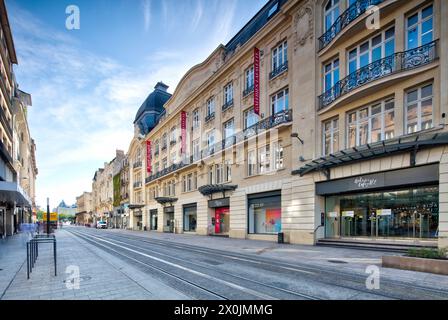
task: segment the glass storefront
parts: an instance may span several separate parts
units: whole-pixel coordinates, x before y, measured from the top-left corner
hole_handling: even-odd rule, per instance
[[[415,187],[406,189],[363,193],[339,195],[326,197],[326,213],[325,234],[327,238],[362,237],[396,238],[433,239],[438,237],[439,211],[439,186],[426,186],[424,187]]]
[[[189,232],[196,232],[197,222],[197,205],[195,204],[193,205],[188,205],[184,206],[183,211],[183,213],[184,231]]]
[[[248,213],[248,229],[249,234],[276,234],[281,232],[281,193],[268,193],[270,194],[253,195],[248,197],[248,204],[249,208]]]
[[[212,219],[212,225],[214,229],[214,234],[219,235],[226,235],[229,233],[230,219],[230,208],[228,207],[222,207],[220,208],[215,208],[215,215]]]
[[[154,231],[158,229],[158,210],[156,209],[150,211],[150,230],[152,230]]]

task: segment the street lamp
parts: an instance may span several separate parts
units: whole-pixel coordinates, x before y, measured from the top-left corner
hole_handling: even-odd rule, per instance
[[[298,133],[292,133],[291,136],[292,138],[296,138],[300,141],[303,146],[304,142],[299,136]]]
[[[47,198],[47,235],[50,235],[50,211],[49,202],[49,198]]]

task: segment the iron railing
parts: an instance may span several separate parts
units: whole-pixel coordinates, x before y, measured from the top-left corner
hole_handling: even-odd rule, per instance
[[[208,157],[227,148],[232,147],[238,143],[242,142],[251,137],[266,131],[282,124],[290,123],[293,121],[292,110],[284,110],[269,117],[248,128],[213,145],[201,151],[199,157],[193,157],[193,155],[185,159],[180,163],[171,165],[171,166],[160,171],[146,178],[145,183],[147,184],[155,180],[165,176],[190,165]]]
[[[279,66],[271,72],[270,71],[269,78],[271,80],[284,72],[288,70],[288,61],[286,61],[286,62]]]
[[[133,185],[134,189],[139,188],[143,187],[142,186],[142,182],[135,182]]]
[[[226,102],[225,103],[222,107],[222,110],[223,112],[231,108],[232,106],[233,108],[234,100],[232,99]]]
[[[379,79],[387,77],[397,73],[414,69],[428,64],[434,61],[438,58],[437,45],[439,40],[437,40],[420,47],[403,52],[400,52],[376,61],[364,67],[357,70],[338,82],[333,87],[322,94],[319,98],[318,111],[323,109],[341,97],[360,87]]]
[[[254,92],[254,85],[250,85],[252,86],[246,88],[243,92],[243,97],[245,97],[249,95]]]
[[[214,112],[210,114],[205,117],[205,121],[206,123],[214,119],[215,118],[215,114]]]
[[[321,50],[328,46],[331,41],[340,33],[352,22],[365,13],[370,6],[378,5],[386,0],[358,0],[348,8],[338,17],[334,23],[319,39],[319,50]]]
[[[138,161],[134,163],[133,166],[134,169],[141,168],[142,166],[142,161]]]

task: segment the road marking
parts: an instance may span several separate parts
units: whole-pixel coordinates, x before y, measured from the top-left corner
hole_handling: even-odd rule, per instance
[[[279,300],[277,298],[257,292],[251,289],[243,287],[227,281],[213,277],[208,275],[174,263],[152,256],[139,251],[135,250],[129,248],[107,240],[92,235],[88,235],[88,236],[96,239],[103,242],[108,243],[126,250],[146,257],[154,260],[171,266],[194,274],[205,278],[211,280],[221,283],[228,286],[264,299],[269,300]],[[117,240],[113,240],[117,242],[124,243]]]

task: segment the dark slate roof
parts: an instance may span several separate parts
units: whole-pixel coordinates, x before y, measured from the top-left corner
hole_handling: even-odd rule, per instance
[[[274,17],[288,0],[270,0],[230,41],[229,41],[225,47],[228,54],[233,51],[239,46],[243,46],[247,42],[261,29],[268,23],[268,21]],[[273,12],[270,16],[269,14],[272,8]],[[274,7],[277,3],[277,8],[275,11]]]
[[[156,111],[157,113],[161,113],[165,110],[163,106],[169,100],[172,95],[167,92],[168,86],[159,81],[155,87],[153,92],[149,95],[137,112],[134,122],[134,124],[138,121],[145,112],[150,111]]]

